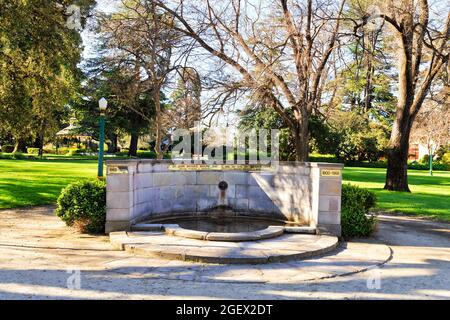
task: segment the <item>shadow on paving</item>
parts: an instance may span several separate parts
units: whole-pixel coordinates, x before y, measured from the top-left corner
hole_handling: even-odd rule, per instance
[[[68,290],[67,281],[71,275],[66,270],[26,269],[14,270],[4,269],[0,270],[0,298],[5,299],[22,299],[26,298],[41,299],[50,299],[121,298],[138,298],[148,295],[170,295],[174,298],[195,298],[199,297],[225,299],[234,298],[241,299],[246,297],[260,299],[308,298],[307,294],[314,294],[314,300],[318,297],[328,298],[332,296],[339,298],[369,295],[372,299],[379,295],[382,299],[386,293],[396,298],[420,295],[420,291],[429,292],[424,298],[433,299],[441,299],[449,297],[441,292],[448,292],[448,285],[445,281],[438,283],[432,288],[425,286],[430,277],[441,278],[448,278],[448,270],[436,270],[436,265],[448,264],[447,260],[430,259],[420,264],[392,263],[383,268],[402,274],[402,269],[425,269],[427,274],[411,276],[391,276],[381,278],[381,290],[368,289],[365,277],[360,278],[348,277],[340,277],[329,279],[324,283],[319,282],[295,283],[234,283],[182,281],[175,281],[156,277],[148,278],[144,276],[150,269],[152,273],[157,273],[159,268],[130,268],[130,273],[141,273],[141,278],[130,277],[126,274],[116,273],[105,271],[81,271],[81,290]],[[207,269],[221,271],[217,266],[206,266]],[[171,267],[163,267],[164,271],[170,273]],[[178,272],[180,268],[174,268],[174,272]]]

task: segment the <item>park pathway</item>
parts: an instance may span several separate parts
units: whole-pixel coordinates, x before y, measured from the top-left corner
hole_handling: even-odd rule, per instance
[[[100,236],[80,235],[68,228],[52,214],[52,206],[10,210],[0,210],[0,299],[202,299],[355,299],[450,299],[450,224],[427,221],[416,218],[386,215],[379,216],[380,222],[374,238],[355,241],[342,248],[334,255],[292,263],[254,266],[250,265],[233,266],[208,265],[156,259],[138,258],[124,252],[111,250],[108,237]],[[376,248],[370,255],[375,260],[369,264],[361,258],[361,252],[368,248]],[[321,268],[340,270],[334,277],[322,278]]]

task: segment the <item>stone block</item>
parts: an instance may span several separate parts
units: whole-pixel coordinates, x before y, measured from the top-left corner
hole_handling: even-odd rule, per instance
[[[110,174],[112,175],[107,175],[106,181],[107,189],[108,192],[123,192],[133,190],[133,183],[132,179],[130,179],[128,174]]]
[[[335,180],[327,179],[325,180],[321,179],[320,184],[320,189],[319,194],[322,195],[333,195],[340,196],[341,194],[341,186],[342,184],[340,180],[333,179]]]
[[[172,211],[175,212],[196,212],[197,202],[195,198],[191,198],[183,197],[184,198],[177,199],[174,201],[172,201]]]
[[[158,163],[153,163],[153,169],[152,167],[153,172],[168,172],[169,163],[167,162],[164,163],[162,162]]]
[[[292,211],[292,205],[277,201],[274,201],[273,204],[273,209],[272,211],[275,215],[282,216],[286,219],[290,219],[292,215],[291,213]]]
[[[262,189],[258,186],[249,186],[248,189],[248,198],[250,199],[266,201],[271,201],[269,195]]]
[[[168,213],[172,211],[172,204],[170,201],[164,200],[157,200],[152,203],[152,213],[157,214],[159,214]]]
[[[249,200],[247,199],[241,199],[235,198],[237,199],[231,199],[229,204],[233,207],[234,210],[239,211],[247,211],[249,208]]]
[[[163,228],[162,224],[153,224],[143,223],[139,223],[132,226],[131,225],[131,230],[134,231],[162,231],[163,229]]]
[[[341,236],[341,225],[331,224],[323,224],[318,226],[317,227],[317,232],[318,234],[333,235],[339,237]]]
[[[319,211],[340,211],[340,203],[341,197],[339,196],[320,196],[319,199]]]
[[[318,218],[318,225],[325,224],[333,224],[340,225],[340,212],[334,211],[336,212],[326,211],[319,211]]]
[[[239,199],[247,199],[248,197],[248,192],[249,186],[245,185],[236,185],[235,190],[235,197]]]
[[[159,195],[160,191],[160,188],[158,187],[151,187],[153,188],[148,188],[144,191],[147,193],[146,196],[147,201],[150,202],[159,201],[160,197]]]
[[[131,210],[130,208],[126,209],[107,208],[106,220],[109,221],[130,221],[132,217],[131,214]]]
[[[149,207],[149,204],[147,203],[140,203],[142,204],[137,204],[133,207],[132,214],[133,219],[144,216],[149,215],[151,212],[148,211]]]
[[[153,186],[153,180],[152,173],[139,173],[134,176],[135,182],[135,189],[149,188]]]
[[[274,175],[273,173],[259,172],[252,172],[249,176],[248,180],[248,184],[251,186],[259,186],[264,187],[271,186],[275,185],[273,183]]]
[[[196,172],[176,172],[178,173],[173,173],[173,178],[175,186],[176,185],[195,185],[196,183],[196,176],[197,176]]]
[[[137,204],[148,202],[150,199],[151,195],[154,190],[154,188],[147,188],[145,189],[138,189],[134,191],[135,198],[134,203]]]
[[[272,212],[273,210],[273,205],[272,201],[269,200],[257,199],[250,197],[248,201],[249,201],[249,210],[252,211],[268,212]]]
[[[217,206],[218,203],[217,199],[206,198],[204,199],[197,199],[197,211],[203,211],[208,210],[216,206]]]
[[[309,178],[305,176],[303,176],[292,174],[279,174],[274,177],[273,182],[275,187],[280,188],[284,188],[295,189],[300,188],[304,186],[308,186],[309,182]]]
[[[294,174],[298,172],[299,172],[299,170],[298,166],[292,165],[283,165],[283,164],[279,166],[277,174]]]
[[[153,176],[153,186],[171,186],[175,184],[172,178],[173,174],[174,173],[168,172],[157,172],[152,174]]]
[[[174,186],[163,186],[165,187],[160,187],[159,195],[159,199],[163,201],[171,200],[175,198],[176,198],[176,190]]]
[[[195,200],[195,199],[207,197],[209,196],[209,186],[207,185],[188,185],[186,186],[185,187],[185,196],[188,197],[189,197]]]
[[[137,172],[140,173],[151,173],[153,170],[153,165],[150,163],[139,163],[137,166]]]
[[[134,198],[133,197],[133,193],[134,192],[131,191],[127,192],[107,192],[107,204],[108,208],[115,209],[120,209],[124,208],[127,209],[133,207]]]
[[[131,223],[128,220],[124,221],[113,221],[107,220],[105,226],[105,233],[109,234],[109,233],[117,231],[126,231],[130,230]],[[115,249],[119,250],[118,248]]]
[[[249,173],[245,172],[224,172],[223,180],[227,182],[230,185],[235,185],[239,184],[240,185],[244,185],[248,184],[248,177]]]
[[[209,171],[199,171],[201,172],[197,172],[197,183],[200,184],[217,184],[221,181],[223,180],[223,172]]]

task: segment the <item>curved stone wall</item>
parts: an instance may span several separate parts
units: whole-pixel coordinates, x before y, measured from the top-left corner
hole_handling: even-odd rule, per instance
[[[224,170],[217,169],[187,170],[180,169],[169,160],[139,160],[117,161],[107,161],[107,214],[106,231],[127,230],[132,224],[151,218],[174,214],[178,215],[207,212],[216,206],[222,204],[228,205],[241,214],[268,216],[318,227],[322,231],[340,235],[340,212],[341,170],[343,165],[337,164],[286,162],[279,164],[275,170],[254,170],[248,169],[230,170],[231,166]],[[228,187],[222,194],[218,184],[224,180]],[[334,172],[334,175],[321,174],[325,172]]]

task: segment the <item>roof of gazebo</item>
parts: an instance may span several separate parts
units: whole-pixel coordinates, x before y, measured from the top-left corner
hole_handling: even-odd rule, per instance
[[[62,137],[88,137],[91,135],[87,134],[78,132],[79,126],[75,125],[74,123],[76,119],[71,117],[69,126],[63,129],[56,133],[57,136]]]

